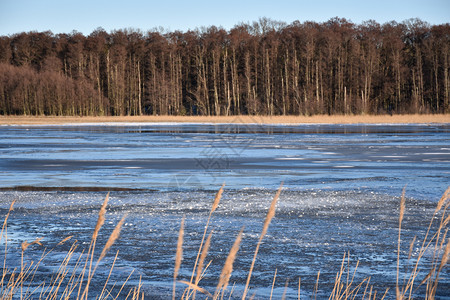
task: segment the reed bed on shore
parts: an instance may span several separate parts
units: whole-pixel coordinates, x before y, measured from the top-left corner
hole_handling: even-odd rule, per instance
[[[12,217],[15,201],[12,202],[4,219],[0,235],[4,259],[0,282],[0,299],[145,299],[141,279],[136,287],[126,288],[132,273],[120,283],[111,284],[110,279],[118,258],[118,251],[114,256],[107,277],[103,279],[103,287],[96,286],[96,295],[91,290],[92,280],[96,274],[97,268],[119,237],[126,215],[119,221],[98,256],[97,241],[101,229],[105,221],[109,197],[109,193],[100,208],[96,225],[87,250],[79,249],[80,245],[72,236],[65,237],[55,247],[68,243],[72,243],[57,269],[48,280],[39,281],[37,274],[40,264],[56,249],[44,250],[38,261],[28,260],[26,254],[29,247],[42,246],[42,237],[29,242],[23,241],[20,248],[20,265],[8,266],[8,220]],[[448,211],[450,204],[450,186],[438,202],[424,236],[417,236],[406,245],[402,240],[402,225],[407,204],[404,189],[399,206],[397,261],[395,291],[372,285],[370,276],[357,281],[358,261],[354,267],[350,261],[350,253],[345,249],[340,268],[336,273],[333,290],[325,297],[332,300],[345,299],[435,299],[439,286],[439,281],[448,262],[450,254],[450,240],[447,235],[450,218]],[[224,191],[223,184],[215,197],[206,223],[195,261],[183,263],[183,248],[185,224],[185,217],[182,218],[179,230],[174,263],[172,299],[253,299],[256,294],[250,285],[256,259],[263,240],[276,213],[276,206],[283,188],[281,184],[270,205],[247,273],[246,283],[242,282],[243,290],[236,290],[232,277],[234,261],[239,254],[239,250],[245,228],[240,230],[230,248],[221,272],[212,276],[217,276],[217,285],[215,290],[207,290],[211,287],[202,287],[201,281],[213,259],[207,258],[210,246],[214,239],[214,232],[209,228]],[[291,274],[297,286],[297,299],[324,297],[318,294],[320,283],[320,271],[319,269],[313,291],[302,292],[302,284],[301,274]],[[274,273],[270,294],[263,296],[267,299],[272,299],[277,277],[277,269]],[[179,278],[181,268],[192,268],[191,277]],[[413,255],[413,244],[420,241],[421,246],[418,252]],[[285,281],[282,299],[285,299],[289,281]],[[405,258],[403,249],[409,249]],[[400,272],[402,266],[406,271]],[[423,262],[426,253],[427,261]]]
[[[382,123],[397,124],[426,123],[450,123],[450,114],[405,114],[403,115],[328,115],[298,116],[294,115],[278,116],[252,116],[248,115],[226,116],[100,116],[94,117],[86,116],[82,117],[44,116],[0,116],[0,125],[34,125],[98,123],[136,123],[158,123],[163,122],[196,123],[236,123],[279,124],[353,124],[361,123],[368,124],[378,124]]]

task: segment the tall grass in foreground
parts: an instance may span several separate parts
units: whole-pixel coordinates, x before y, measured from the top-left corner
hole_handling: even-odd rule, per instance
[[[73,242],[59,266],[48,282],[44,281],[40,282],[36,280],[38,268],[43,261],[58,247],[72,239],[71,235],[60,241],[54,249],[44,250],[38,262],[30,261],[25,261],[25,254],[28,248],[36,244],[42,246],[41,237],[31,242],[25,241],[21,243],[21,261],[20,266],[7,266],[8,241],[7,228],[8,219],[13,210],[14,200],[12,203],[4,220],[0,237],[0,242],[4,241],[4,259],[0,282],[0,299],[81,299],[90,299],[94,297],[89,295],[89,289],[93,278],[100,263],[104,258],[111,247],[118,238],[126,216],[121,219],[111,234],[98,257],[95,256],[97,238],[105,220],[106,208],[109,197],[108,193],[100,209],[98,218],[87,253],[82,249],[80,254],[75,253],[79,246],[77,241]],[[109,274],[100,290],[100,294],[95,296],[95,299],[140,299],[144,297],[143,293],[140,291],[141,285],[132,289],[124,296],[122,292],[131,275],[123,281],[117,289],[115,285],[108,287],[109,280],[118,256],[117,252],[110,268]]]
[[[437,291],[440,276],[449,259],[450,251],[450,242],[447,235],[450,218],[448,211],[450,204],[450,186],[439,201],[423,238],[414,238],[409,245],[409,252],[407,258],[402,256],[402,224],[405,214],[406,201],[404,189],[400,201],[398,235],[397,262],[395,292],[385,288],[379,293],[371,283],[370,276],[358,282],[355,280],[359,262],[351,273],[350,254],[346,252],[342,258],[341,267],[337,270],[332,291],[326,298],[334,300],[343,299],[383,299],[387,297],[399,299],[416,299],[417,289],[422,288],[419,297],[423,299],[434,299]],[[98,266],[119,236],[125,217],[119,221],[99,255],[95,255],[98,235],[104,223],[109,194],[108,193],[100,209],[98,219],[87,252],[81,249],[81,254],[76,254],[79,245],[76,241],[72,243],[58,269],[48,282],[36,282],[36,273],[40,264],[53,250],[44,250],[41,257],[37,262],[25,260],[25,254],[28,248],[34,245],[42,245],[41,237],[31,242],[24,241],[21,246],[20,266],[8,267],[7,262],[8,242],[8,220],[13,210],[14,200],[5,217],[1,231],[0,240],[4,242],[4,259],[0,282],[0,299],[93,299],[89,291]],[[271,203],[259,237],[243,290],[236,292],[234,288],[228,288],[232,280],[233,265],[238,254],[243,235],[244,227],[238,234],[225,261],[221,274],[217,274],[217,285],[214,291],[201,287],[201,281],[212,260],[207,263],[208,252],[213,239],[213,232],[209,227],[213,214],[219,206],[224,187],[220,188],[216,195],[206,223],[190,278],[186,280],[177,278],[182,267],[185,218],[181,220],[174,265],[172,298],[193,299],[200,297],[210,299],[238,298],[247,299],[249,294],[251,300],[255,295],[255,291],[251,289],[250,283],[257,255],[270,224],[275,215],[276,207],[282,188],[281,184]],[[118,256],[117,252],[100,292],[95,299],[144,299],[144,294],[141,290],[141,282],[126,293],[122,293],[131,275],[124,279],[120,286],[108,284]],[[301,294],[301,274],[292,274],[292,278],[296,285],[297,298],[304,297],[305,293]],[[320,283],[320,270],[312,291],[310,291],[311,298],[324,297],[318,294]],[[277,270],[274,270],[271,293],[265,296],[271,300],[276,284]],[[417,255],[412,254],[414,244],[419,241],[421,245]],[[73,238],[70,236],[63,239],[56,247],[68,242]],[[289,285],[289,280],[284,283],[283,300]],[[177,283],[182,283],[183,291],[177,291]],[[400,266],[405,266],[406,271],[400,274]],[[426,254],[427,262],[423,262]],[[402,264],[406,259],[408,263]]]
[[[412,252],[413,246],[416,241],[417,235],[409,245],[408,261],[414,260],[412,268],[406,270],[404,279],[400,274],[401,263],[404,259],[401,254],[401,244],[402,224],[405,213],[406,201],[404,188],[400,201],[398,235],[396,288],[395,299],[415,299],[417,290],[425,285],[425,294],[421,294],[419,298],[434,299],[438,287],[439,277],[449,258],[450,252],[450,239],[447,239],[448,225],[450,218],[448,211],[450,204],[450,186],[439,201],[434,212],[417,256],[413,257]],[[391,299],[393,294],[389,295],[389,288],[384,289],[381,293],[377,291],[375,286],[371,285],[371,278],[367,277],[359,282],[355,281],[359,260],[351,273],[350,254],[345,253],[342,259],[341,267],[336,274],[334,286],[330,294],[326,298],[334,300],[343,299],[385,299],[388,295]],[[223,299],[230,281],[233,268],[233,263],[236,257],[242,237],[243,228],[239,233],[227,257],[214,294],[212,294],[200,285],[201,276],[197,276],[196,281],[179,281],[187,285],[181,297],[184,300],[196,297],[196,292],[202,292],[207,298],[218,299]],[[250,283],[255,263],[262,241],[275,214],[276,207],[282,188],[282,184],[274,197],[270,206],[263,225],[249,269],[244,289],[240,295],[232,289],[228,292],[228,297],[247,299],[247,295],[251,295],[250,300],[256,295],[250,290]],[[217,194],[208,218],[198,253],[208,252],[212,231],[209,234],[207,242],[203,248],[203,242],[209,226],[212,213],[217,209],[223,190],[223,185]],[[424,273],[423,264],[425,253],[432,252],[432,258],[428,265],[427,274],[423,279],[418,277]],[[311,294],[313,299],[317,299],[320,282],[320,270],[317,275],[317,279]],[[271,291],[267,298],[272,299],[273,291],[276,280],[277,270],[275,270]],[[298,277],[297,296],[300,300],[301,292],[301,277]],[[285,298],[289,281],[286,281],[282,299]],[[438,222],[436,231],[431,232],[434,222]],[[198,266],[203,267],[203,255]],[[198,254],[193,269],[197,268]],[[180,244],[178,244],[177,253],[179,252]],[[181,225],[184,226],[184,218]]]

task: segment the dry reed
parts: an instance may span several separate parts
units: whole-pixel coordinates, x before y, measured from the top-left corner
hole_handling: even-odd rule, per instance
[[[450,186],[445,192],[438,202],[424,237],[420,248],[417,257],[415,257],[415,263],[409,275],[405,280],[406,281],[401,289],[396,284],[396,295],[398,299],[412,299],[414,294],[422,285],[426,285],[426,290],[425,294],[427,299],[434,299],[438,284],[439,279],[439,275],[443,267],[446,263],[445,252],[448,246],[444,246],[446,239],[447,228],[442,235],[442,230],[445,229],[447,217],[446,218],[447,210],[450,204],[448,203]],[[416,287],[415,282],[421,271],[420,264],[422,262],[424,254],[431,249],[432,256],[428,273],[420,282]],[[435,219],[435,216],[441,211],[442,213],[438,226],[435,233],[431,235],[431,229]],[[399,228],[398,252],[400,248],[400,233],[401,229]],[[398,253],[397,260],[397,267],[400,263],[400,258]],[[443,251],[444,253],[440,260],[438,254]],[[400,209],[402,212],[402,203]],[[411,257],[409,253],[407,257]],[[397,283],[398,281],[398,274],[397,276]]]
[[[106,207],[108,203],[109,199],[109,192],[108,192],[101,207],[99,211],[97,222],[92,236],[92,240],[94,241],[97,239],[98,235],[99,232],[105,221]]]
[[[314,287],[313,294],[314,299],[318,298],[317,297],[318,288],[319,284],[320,275],[320,271],[319,269],[317,276],[316,282]]]
[[[59,116],[0,116],[0,124],[17,124],[21,125],[40,124],[57,124],[80,123],[135,122],[160,123],[158,122],[203,123],[255,123],[255,116],[249,115],[221,116],[157,116],[148,115],[144,116],[85,116],[81,117]],[[305,116],[301,115],[297,116],[292,115],[278,116],[257,116],[257,123],[262,124],[321,124],[325,123],[332,124],[352,124],[369,123],[374,124],[387,123],[391,124],[420,123],[424,124],[435,123],[449,123],[449,114],[417,114],[395,115],[366,115],[319,115]]]
[[[200,287],[196,284],[193,284],[187,281],[180,280],[179,282],[184,284],[188,285],[190,289],[200,292],[212,298],[213,296],[206,290]]]
[[[198,265],[197,270],[196,278],[195,280],[195,284],[198,284],[201,278],[201,273],[202,275],[205,260],[208,253],[211,242],[213,232],[212,230],[208,236],[208,237],[202,250],[202,251]]]
[[[32,290],[24,284],[32,282],[39,265],[52,250],[45,252],[37,263],[24,263],[24,254],[31,245],[42,245],[41,239],[37,239],[31,242],[24,241],[21,245],[22,255],[20,269],[9,270],[6,266],[6,252],[1,284],[0,299],[11,299],[15,298],[30,299],[40,291],[38,299],[67,299],[71,298],[82,299],[92,298],[88,294],[89,286],[99,263],[118,238],[126,216],[119,221],[105,245],[92,272],[88,263],[94,259],[95,241],[105,220],[106,208],[109,196],[107,195],[101,208],[83,268],[82,258],[83,252],[78,257],[74,266],[70,267],[70,263],[75,255],[77,247],[77,242],[73,243],[55,274],[47,285],[45,281]],[[420,249],[417,255],[413,255],[413,249],[417,236],[409,243],[408,260],[415,259],[415,264],[400,287],[400,281],[401,241],[402,223],[406,213],[406,205],[405,188],[402,192],[399,211],[399,225],[397,253],[396,299],[413,299],[419,287],[426,284],[424,298],[429,299],[434,299],[437,291],[439,280],[443,270],[448,263],[450,252],[450,241],[447,237],[447,226],[450,219],[448,215],[450,188],[448,188],[437,204]],[[193,295],[198,292],[214,299],[222,298],[227,288],[233,271],[233,267],[242,239],[243,227],[236,238],[223,266],[214,295],[210,293],[204,288],[200,287],[199,283],[209,265],[204,267],[213,235],[211,230],[203,246],[205,235],[203,236],[194,268],[196,275],[194,283],[182,280],[178,281],[189,286],[183,295],[190,298],[189,290],[193,290]],[[329,300],[346,299],[356,299],[360,295],[364,299],[376,299],[378,293],[370,283],[370,277],[363,279],[360,283],[355,283],[356,274],[359,264],[350,273],[350,259],[349,254],[345,253],[339,270],[336,275],[333,290],[329,296]],[[270,205],[254,255],[242,299],[246,299],[249,281],[260,245],[275,214],[275,209],[282,187],[280,186]],[[176,282],[183,257],[183,246],[185,218],[183,215],[178,236],[173,281],[173,288],[172,299],[176,297]],[[124,281],[117,294],[112,295],[112,287],[109,291],[107,286],[118,256],[117,252],[98,299],[118,298],[129,279],[131,274]],[[424,271],[421,261],[426,252],[431,254],[430,269],[418,285],[414,283]],[[131,289],[125,299],[144,299],[144,295],[141,291],[142,284],[140,279],[138,286]],[[223,190],[223,185],[217,193],[212,206],[204,233],[206,234],[212,213],[217,209]],[[7,232],[7,221],[13,209],[14,201],[4,219],[0,241]],[[311,297],[315,300],[318,296],[320,274],[319,270]],[[430,230],[437,213],[441,213],[437,227],[436,232]],[[272,299],[277,273],[276,268],[269,297]],[[386,289],[383,295],[378,295],[382,299],[386,298],[390,289]],[[58,246],[72,238],[70,235],[57,244]],[[300,290],[301,278],[298,282],[298,299],[300,299]],[[89,271],[88,280],[84,283],[84,274]],[[288,281],[286,283],[282,298],[286,296]],[[82,294],[74,295],[75,291],[84,289]],[[5,282],[7,271],[10,275],[9,279]],[[5,252],[7,251],[5,238]],[[359,294],[363,288],[363,295]],[[234,285],[229,298],[234,290]],[[257,294],[253,293],[252,298]]]
[[[99,211],[96,225],[94,229],[86,259],[85,265],[83,269],[84,270],[81,275],[81,282],[83,282],[86,268],[89,263],[88,274],[88,282],[86,285],[80,300],[87,299],[88,295],[88,291],[90,282],[90,278],[92,278],[92,268],[95,250],[98,234],[105,221],[106,207],[108,203],[109,199],[109,191],[105,198]],[[80,284],[79,287],[77,298],[79,297],[82,289],[82,284]]]
[[[59,246],[63,244],[69,240],[74,236],[72,235],[70,236],[69,236],[60,241],[56,246]]]
[[[39,260],[35,264],[33,261],[25,263],[25,254],[30,246],[35,245],[43,246],[42,241],[42,237],[31,242],[23,241],[20,246],[21,254],[21,264],[20,269],[15,268],[11,270],[6,265],[6,258],[7,244],[5,239],[5,253],[3,273],[0,289],[0,299],[33,299],[37,298],[42,299],[88,299],[88,288],[91,280],[95,272],[95,268],[89,275],[86,283],[83,282],[84,275],[88,270],[88,261],[92,261],[94,254],[95,245],[92,239],[96,239],[100,229],[105,221],[106,207],[108,200],[107,196],[100,210],[98,220],[91,239],[90,248],[83,267],[81,260],[83,256],[84,250],[77,258],[74,265],[71,263],[75,256],[75,252],[78,247],[77,240],[73,243],[60,264],[48,282],[44,281],[36,286],[32,288],[31,287],[35,279],[36,272],[46,257],[52,253],[53,249],[48,251],[44,250]],[[97,262],[97,266],[99,261],[103,259],[106,253],[117,239],[124,221],[123,217],[113,231],[102,252]],[[118,293],[115,297],[111,294],[112,290],[108,291],[106,287],[116,260],[114,260],[108,277],[101,293],[98,299],[104,299],[108,298],[117,299],[128,279],[123,284]],[[10,205],[10,209],[5,217],[1,236],[7,232],[7,222],[13,209],[14,202]],[[140,298],[140,290],[135,288],[133,294],[126,299],[136,299]],[[72,236],[68,236],[60,241],[55,247],[58,247],[72,238]],[[9,280],[5,282],[7,274],[9,274]],[[84,287],[83,294],[80,295],[80,291]]]
[[[105,294],[108,282],[109,282],[113,269],[118,257],[119,251],[117,251],[111,267],[108,276],[105,281],[102,291],[99,297],[101,299],[103,295],[104,294]]]
[[[289,285],[289,277],[285,282],[285,284],[283,292],[281,299],[284,300],[286,299],[287,290]]]
[[[97,265],[105,256],[108,251],[114,243],[118,238],[120,234],[121,229],[127,215],[126,215],[122,217],[122,218],[118,223],[113,231],[110,236],[103,249],[99,258],[98,257]]]
[[[449,186],[444,193],[438,202],[437,206],[434,212],[435,215],[439,210],[441,210],[444,205],[444,204],[450,197],[450,186]]]
[[[178,272],[179,272],[183,255],[183,244],[184,228],[185,216],[183,216],[180,227],[178,237],[176,255],[174,271],[173,280],[173,290],[172,299],[175,299],[176,293],[176,280],[178,276]]]
[[[28,247],[35,244],[42,246],[42,243],[40,242],[43,238],[41,237],[39,238],[38,238],[31,242],[26,241],[26,239],[23,243],[22,241],[21,248],[22,252],[25,252]]]
[[[202,238],[197,254],[191,276],[190,281],[190,285],[188,285],[188,289],[186,292],[188,296],[187,298],[189,298],[189,288],[193,281],[194,275],[196,272],[197,265],[199,258],[200,254],[202,251],[204,241],[209,225],[212,215],[216,209],[217,209],[222,196],[225,184],[224,182],[216,194],[209,214],[206,225],[205,226]],[[199,279],[198,274],[202,272],[197,271],[197,279],[198,277]],[[198,284],[198,281],[196,280],[195,284]],[[195,292],[193,298],[195,299]]]
[[[275,269],[275,271],[272,283],[270,295],[269,300],[271,300],[273,295],[273,292],[275,284],[277,273],[277,269]]]
[[[232,271],[233,271],[233,265],[239,249],[242,238],[242,236],[244,228],[242,228],[239,233],[235,240],[235,241],[227,257],[220,276],[219,278],[219,282],[216,288],[215,294],[214,295],[214,299],[218,299],[217,298],[221,291],[224,292],[228,286]]]
[[[217,193],[214,200],[210,213],[210,215],[216,210],[219,204],[220,200],[222,196],[223,191],[225,184],[224,182],[221,187]]]
[[[3,235],[3,233],[5,233],[4,244],[5,242],[4,252],[5,250],[4,256],[4,260],[3,264],[2,275],[0,283],[0,287],[2,291],[3,290],[5,277],[7,274],[6,262],[7,258],[8,241],[7,232],[7,222],[10,215],[13,210],[14,205],[16,201],[17,200],[13,200],[10,205],[9,209],[4,219],[4,220],[0,234],[0,241],[2,241]]]
[[[14,205],[16,201],[17,200],[13,200],[10,205],[8,212],[5,217],[4,220],[2,228],[0,235],[0,241],[1,241],[3,237],[3,233],[7,228],[7,222],[10,215],[13,210]],[[6,240],[5,238],[5,244],[6,242],[7,238]]]
[[[405,195],[406,187],[404,187],[402,192],[400,204],[399,218],[398,233],[397,255],[397,263],[396,284],[396,294],[397,298],[400,298],[401,292],[400,293],[399,282],[399,270],[400,254],[401,234],[401,227],[404,215],[405,209]]]
[[[272,201],[264,222],[263,228],[258,241],[254,254],[248,274],[247,279],[242,298],[242,300],[244,300],[248,292],[250,282],[254,266],[256,259],[262,240],[266,234],[271,221],[275,215],[275,210],[278,199],[282,188],[283,184],[282,182],[274,197]]]

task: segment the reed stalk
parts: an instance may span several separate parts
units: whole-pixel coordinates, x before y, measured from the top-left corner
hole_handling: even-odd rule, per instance
[[[221,274],[219,278],[219,282],[216,288],[216,290],[213,299],[217,299],[221,291],[224,292],[226,289],[228,285],[231,274],[233,270],[233,264],[238,252],[242,238],[244,227],[242,227],[228,255],[223,268]]]
[[[97,237],[99,232],[105,221],[106,207],[108,203],[109,199],[109,191],[105,198],[99,211],[97,222],[92,235],[91,241],[88,252],[86,257],[86,261],[81,275],[81,283],[79,287],[77,298],[79,298],[81,291],[85,273],[88,264],[89,262],[88,275],[88,279],[91,278],[91,274],[96,244]],[[84,291],[82,295],[84,294],[87,300],[89,284],[87,284]],[[81,299],[82,300],[85,298],[82,296]]]
[[[248,273],[246,283],[243,294],[242,299],[243,300],[245,300],[246,296],[248,292],[250,282],[254,266],[256,259],[262,240],[266,234],[269,226],[273,217],[275,216],[275,211],[277,202],[282,189],[283,183],[281,183],[279,188],[276,193],[272,201],[264,222],[262,231],[259,238],[254,254],[251,264],[250,269]]]
[[[190,284],[192,284],[194,276],[196,272],[197,265],[200,255],[202,251],[204,241],[209,225],[213,212],[217,209],[222,196],[225,184],[224,182],[218,191],[215,196],[214,201],[208,216],[207,222],[205,226],[202,238],[197,254],[191,276],[190,280]],[[202,272],[201,271],[196,273],[198,274]],[[188,289],[188,293],[189,295],[189,291]]]
[[[269,300],[271,300],[273,295],[273,292],[275,284],[277,273],[277,269],[275,269],[275,271],[272,283],[270,295]]]
[[[103,202],[87,254],[83,250],[76,261],[75,266],[71,266],[78,245],[75,240],[49,282],[41,282],[36,288],[30,284],[35,280],[35,275],[41,262],[53,251],[44,251],[37,263],[25,261],[25,254],[32,245],[42,245],[42,237],[31,242],[23,241],[20,245],[20,266],[11,270],[7,268],[5,253],[0,299],[76,299],[80,300],[93,298],[88,291],[100,262],[104,259],[108,252],[119,237],[126,215],[117,223],[94,265],[95,241],[104,222],[109,193]],[[427,299],[435,299],[441,277],[450,257],[450,242],[447,225],[450,221],[448,214],[450,191],[449,187],[437,204],[417,256],[413,252],[414,246],[420,238],[414,237],[406,247],[408,260],[415,259],[411,272],[406,275],[400,286],[401,232],[406,213],[405,187],[402,192],[399,211],[395,295],[396,299],[413,299],[418,288],[425,288],[425,294],[418,295]],[[198,285],[210,263],[204,268],[213,235],[213,230],[206,236],[212,213],[217,209],[223,190],[223,185],[217,193],[209,215],[194,266],[195,281],[191,275],[191,281],[177,281],[187,286],[182,298],[187,299],[199,292],[212,299],[223,299],[229,285],[234,263],[242,241],[243,227],[239,232],[228,254],[213,295]],[[380,297],[386,299],[389,289],[385,289],[384,294],[379,293],[370,282],[370,277],[363,279],[360,283],[355,282],[359,261],[357,261],[354,270],[350,270],[350,253],[345,252],[339,269],[336,274],[334,286],[329,298],[331,300],[375,299]],[[249,283],[260,245],[275,214],[275,208],[283,185],[281,185],[272,201],[261,231],[246,282],[243,296],[244,300],[249,290]],[[176,284],[182,261],[185,224],[185,216],[183,216],[178,234],[173,280],[172,300],[176,298]],[[117,295],[113,295],[115,283],[112,288],[108,287],[113,269],[118,258],[117,252],[98,299],[118,299],[132,274],[124,280]],[[125,299],[144,299],[141,277],[138,286],[131,288]],[[430,254],[430,270],[419,284],[414,284],[424,270],[421,261],[426,253]],[[13,210],[14,201],[4,219],[0,239],[7,241],[8,218]],[[313,299],[318,298],[320,272],[319,270],[312,294]],[[269,299],[273,298],[278,269],[275,269]],[[73,236],[67,236],[55,246],[59,246],[70,240]],[[289,282],[287,279],[283,292],[282,299],[286,297]],[[297,296],[300,300],[301,278],[298,278],[298,287]],[[235,285],[228,296],[231,300]],[[86,283],[82,280],[87,276]],[[358,294],[364,289],[363,295]],[[255,292],[250,298],[255,298]]]
[[[183,216],[181,223],[179,232],[178,237],[176,255],[174,271],[173,280],[173,288],[172,299],[174,300],[176,296],[176,281],[181,264],[182,259],[183,255],[183,244],[184,228],[185,216]]]
[[[399,274],[400,258],[400,254],[401,234],[401,228],[405,210],[405,195],[406,187],[404,188],[403,189],[400,204],[399,218],[398,233],[397,254],[397,263],[396,284],[396,294],[398,300],[402,297],[400,296],[403,291],[401,293],[399,286]]]

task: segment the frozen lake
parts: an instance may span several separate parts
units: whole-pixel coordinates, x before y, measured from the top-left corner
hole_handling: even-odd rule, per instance
[[[119,280],[135,268],[132,284],[142,275],[146,295],[164,299],[170,294],[177,235],[182,216],[186,215],[184,259],[180,279],[188,279],[215,192],[225,182],[225,193],[210,227],[215,230],[209,257],[213,262],[200,285],[213,292],[225,258],[240,228],[245,225],[244,236],[231,279],[236,285],[236,295],[240,295],[266,212],[277,188],[284,182],[275,217],[258,255],[252,285],[257,298],[267,298],[276,268],[278,298],[283,292],[286,279],[290,280],[288,295],[296,296],[296,281],[301,276],[303,295],[312,294],[317,272],[321,271],[318,298],[328,298],[344,253],[349,251],[353,267],[360,261],[358,280],[371,276],[371,283],[380,294],[390,287],[390,298],[395,297],[399,197],[405,185],[407,198],[402,253],[407,256],[409,241],[418,234],[417,251],[436,204],[450,183],[450,125],[289,125],[167,124],[68,125],[62,126],[0,126],[0,182],[2,210],[4,215],[12,199],[18,199],[15,210],[10,219],[11,247],[20,247],[20,242],[43,236],[47,247],[51,247],[68,234],[87,244],[95,226],[98,210],[107,191],[112,191],[103,238],[107,237],[121,216],[128,212],[127,221],[111,253],[120,250],[116,275]],[[442,275],[438,297],[449,300],[450,281],[448,267]],[[33,248],[28,255],[39,255],[43,249]],[[53,269],[43,263],[42,275]]]

